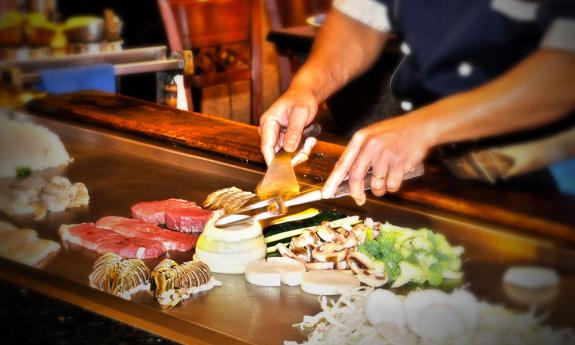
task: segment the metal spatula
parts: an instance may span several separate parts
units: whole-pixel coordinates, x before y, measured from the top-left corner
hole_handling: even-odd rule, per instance
[[[289,153],[281,149],[271,162],[265,175],[256,187],[256,194],[262,199],[277,196],[285,197],[297,194],[300,192],[299,184],[293,168],[292,160],[294,153]],[[321,127],[319,124],[313,123],[304,130],[302,137],[300,148],[301,150],[306,142],[307,138],[315,137],[321,133]]]
[[[292,154],[281,150],[274,158],[269,166],[265,175],[256,188],[256,194],[261,198],[267,198],[273,196],[287,196],[299,193],[299,184],[291,162]]]

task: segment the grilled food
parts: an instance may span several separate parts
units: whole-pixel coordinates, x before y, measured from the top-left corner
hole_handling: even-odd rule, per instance
[[[207,196],[203,204],[204,207],[214,210],[223,209],[226,214],[230,214],[238,210],[249,201],[253,199],[256,195],[250,192],[244,191],[236,187],[230,187],[215,191]]]
[[[100,290],[126,299],[130,299],[132,294],[144,290],[149,290],[150,273],[149,270],[143,261],[138,259],[124,259],[119,255],[112,253],[106,253],[97,259],[93,267],[93,272],[89,275],[90,286]]]
[[[209,267],[201,261],[192,261],[186,262],[180,265],[174,261],[169,259],[163,259],[154,269],[151,274],[151,289],[154,296],[163,308],[172,308],[182,301],[188,298],[193,294],[208,290],[216,286],[220,286],[222,284],[212,276]]]

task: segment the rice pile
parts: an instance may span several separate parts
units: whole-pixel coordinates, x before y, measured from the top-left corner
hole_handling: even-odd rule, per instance
[[[53,133],[46,128],[35,124],[9,119],[4,116],[0,116],[0,177],[12,177],[16,176],[18,169],[27,168],[35,171],[67,164],[71,159],[60,139],[57,135]]]

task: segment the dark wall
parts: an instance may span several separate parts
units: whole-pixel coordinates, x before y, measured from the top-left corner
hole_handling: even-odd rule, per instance
[[[103,10],[107,8],[113,9],[123,21],[123,32],[124,48],[159,45],[167,45],[167,40],[157,5],[155,0],[62,0],[58,0],[58,9],[62,20],[74,15],[93,15],[102,16]],[[156,90],[155,89],[155,74],[126,76],[121,78],[121,82],[120,93],[130,96],[151,101],[155,101]]]

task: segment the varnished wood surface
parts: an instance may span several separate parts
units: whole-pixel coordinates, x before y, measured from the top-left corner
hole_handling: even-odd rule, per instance
[[[29,104],[31,110],[51,116],[66,117],[179,143],[198,149],[221,154],[258,165],[263,168],[263,160],[259,148],[260,139],[256,127],[220,119],[212,116],[186,112],[121,96],[94,92],[84,92],[75,94],[49,97]],[[432,210],[437,209],[502,225],[561,242],[566,245],[575,245],[575,198],[567,196],[533,193],[503,189],[473,182],[459,180],[440,169],[429,167],[424,177],[405,183],[400,192],[384,197],[397,202],[414,202]],[[320,141],[309,161],[296,168],[296,172],[309,177],[326,178],[345,147]]]

